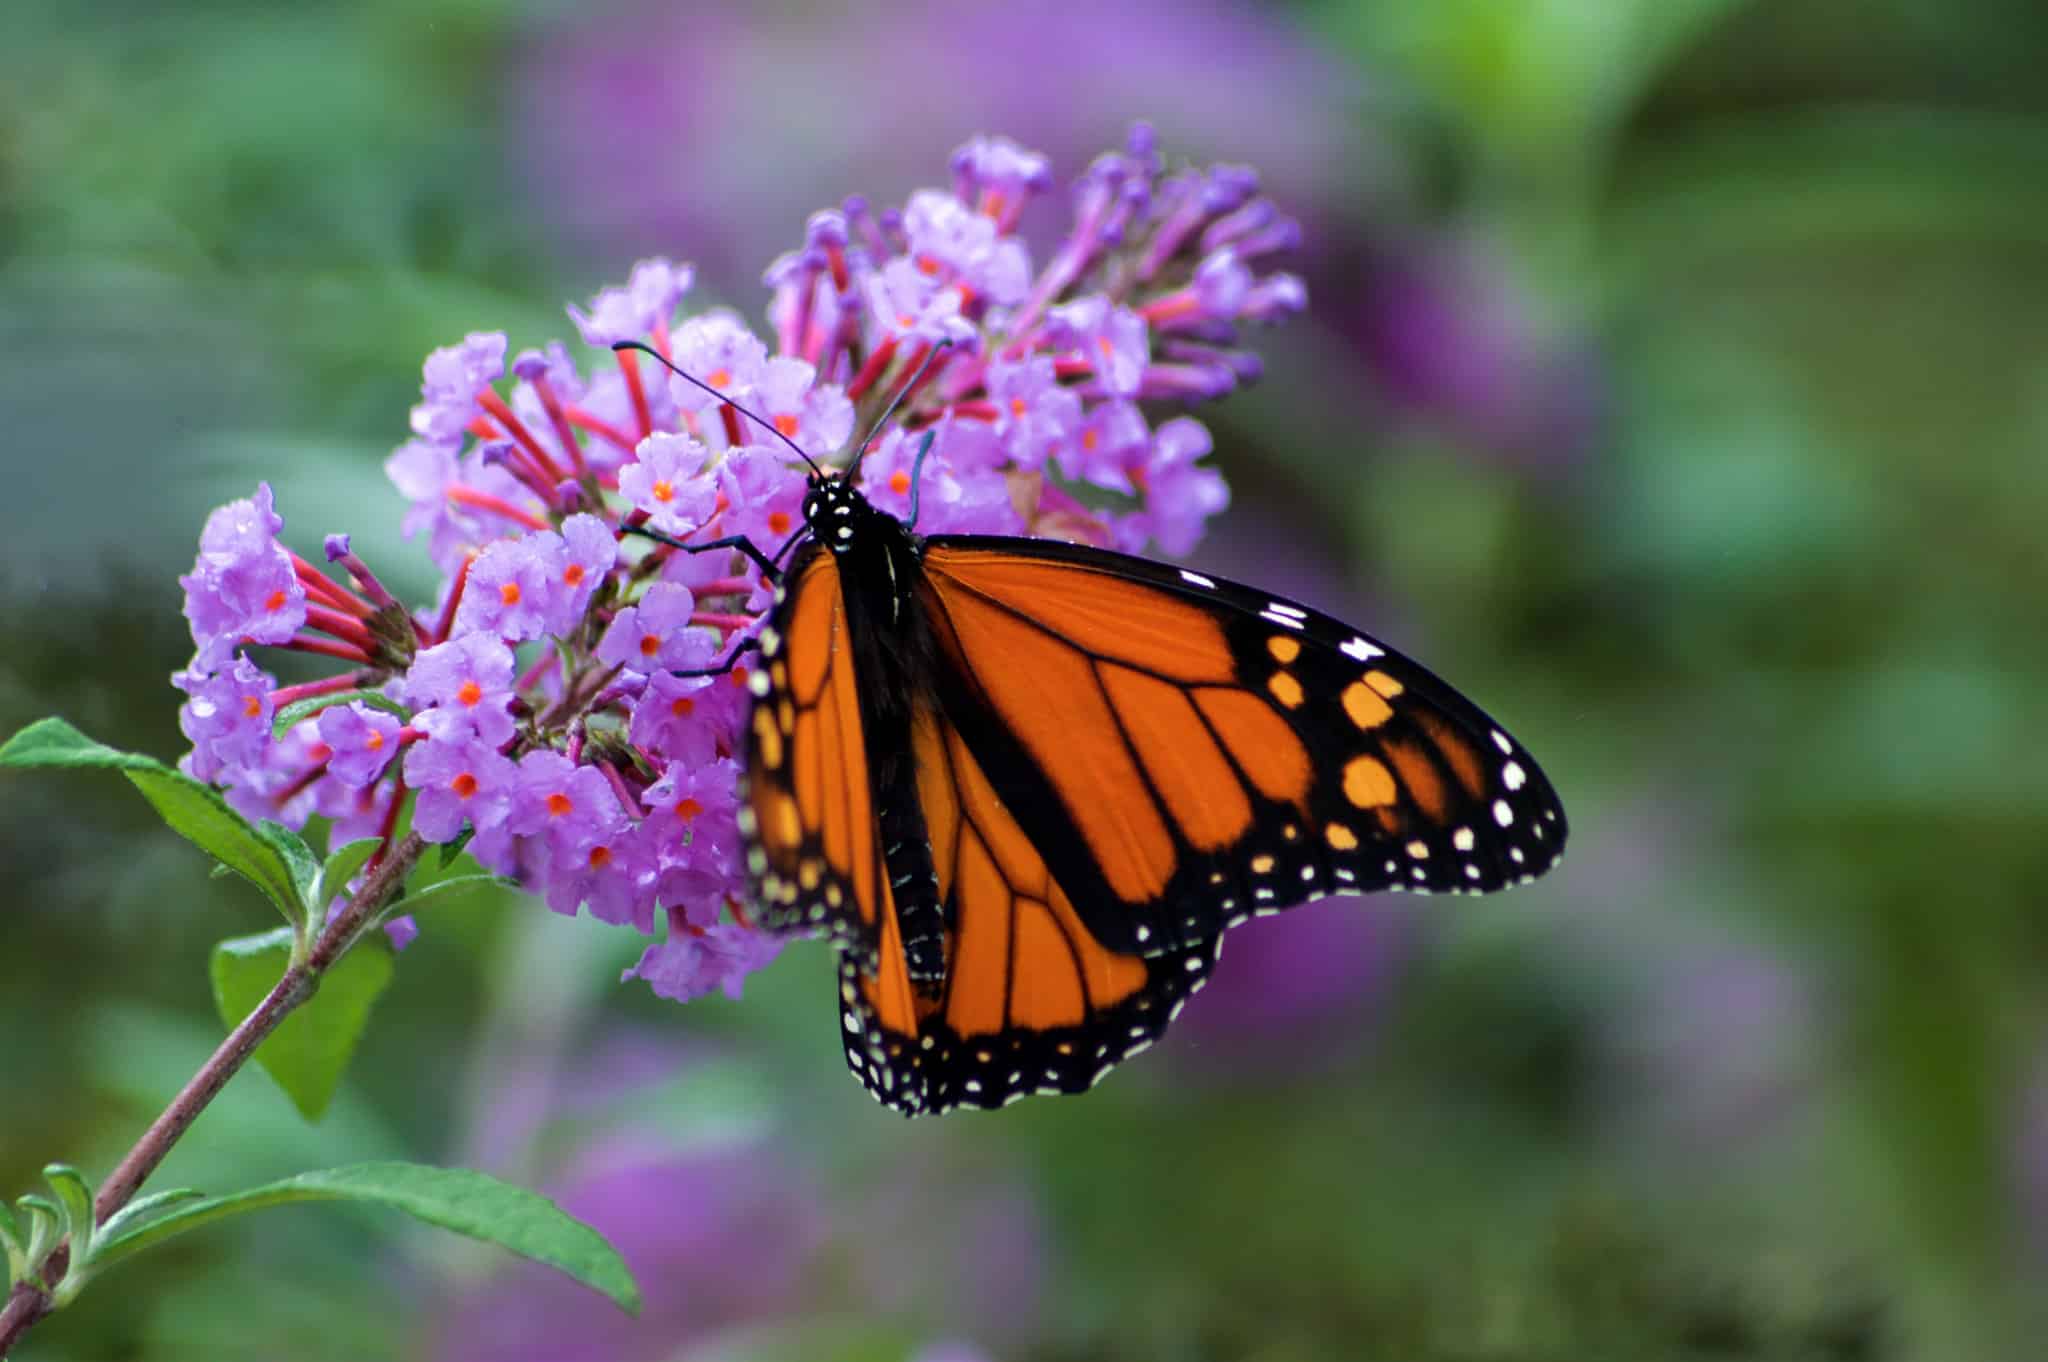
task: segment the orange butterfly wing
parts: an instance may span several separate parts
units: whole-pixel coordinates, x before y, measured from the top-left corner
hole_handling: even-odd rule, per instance
[[[867,956],[893,917],[877,825],[860,704],[860,680],[852,661],[838,565],[830,554],[816,553],[800,562],[778,594],[777,625],[763,634],[761,666],[748,679],[756,697],[750,714],[741,826],[749,841],[748,870],[761,927],[785,933],[830,935]]]
[[[1221,946],[1217,937],[1173,954],[1149,957],[1110,950],[1092,935],[1036,848],[999,797],[960,735],[941,715],[927,708],[914,721],[917,785],[948,925],[943,983],[922,992],[908,978],[891,903],[886,908],[879,952],[871,966],[851,951],[842,955],[841,978],[845,1049],[850,1070],[884,1103],[912,1115],[965,1106],[996,1107],[1035,1092],[1083,1092],[1119,1061],[1153,1043],[1206,978]]]
[[[933,538],[925,547],[924,599],[945,659],[940,700],[1094,936],[1108,948],[1147,955],[1203,942],[1237,921],[1340,891],[1484,892],[1531,879],[1555,862],[1567,834],[1560,804],[1540,769],[1497,723],[1418,664],[1338,621],[1261,592],[1141,559],[1052,542],[962,536]]]
[[[885,1103],[907,1114],[1004,1103],[1035,1091],[1079,1092],[1160,1034],[1208,975],[1228,925],[1331,893],[1392,889],[1480,893],[1532,878],[1557,860],[1567,831],[1555,793],[1529,756],[1479,709],[1418,665],[1338,621],[1247,588],[1125,555],[1043,541],[953,535],[925,540],[905,595],[915,627],[890,643],[915,659],[905,696],[867,694],[897,662],[852,638],[839,564],[824,551],[799,557],[762,640],[743,817],[761,922],[772,930],[833,934],[840,948],[842,1017],[848,1066]],[[879,697],[908,706],[910,763],[890,753],[878,778],[863,721]]]

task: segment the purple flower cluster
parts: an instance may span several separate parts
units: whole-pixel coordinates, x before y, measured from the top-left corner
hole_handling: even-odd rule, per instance
[[[325,547],[347,586],[286,549],[269,487],[213,513],[185,589],[197,655],[179,675],[190,775],[221,785],[243,812],[299,826],[315,814],[331,820],[334,843],[411,828],[434,843],[464,838],[479,862],[540,892],[555,910],[666,933],[627,974],[678,1000],[738,984],[779,948],[747,920],[736,795],[747,701],[745,668],[703,676],[758,627],[771,596],[756,566],[732,551],[692,555],[629,533],[644,528],[685,543],[741,534],[772,550],[800,531],[806,472],[790,443],[829,464],[900,395],[860,465],[861,486],[880,508],[906,513],[916,446],[934,436],[920,486],[920,530],[1044,535],[1185,553],[1229,498],[1201,423],[1169,409],[1221,395],[1260,372],[1239,331],[1302,307],[1300,280],[1259,267],[1299,236],[1241,167],[1166,171],[1145,126],[1077,181],[1072,230],[1040,268],[1015,229],[1026,204],[1052,184],[1046,160],[1003,139],[975,139],[953,156],[951,189],[916,192],[901,210],[874,211],[860,198],[812,216],[801,245],[768,267],[770,345],[729,311],[677,316],[692,270],[655,259],[569,317],[597,357],[586,373],[559,342],[511,358],[503,334],[478,333],[428,356],[411,432],[386,467],[444,580],[431,609],[406,609],[337,535]],[[347,664],[339,675],[284,688],[240,651],[253,643],[309,652]],[[711,392],[609,348],[622,340],[647,343]],[[315,696],[336,702],[273,740],[278,709]]]

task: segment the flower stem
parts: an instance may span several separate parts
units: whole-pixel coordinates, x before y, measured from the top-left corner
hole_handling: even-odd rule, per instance
[[[235,1028],[132,1147],[98,1189],[94,1202],[94,1222],[102,1225],[129,1202],[191,1125],[283,1020],[317,991],[320,976],[341,957],[416,865],[426,843],[414,832],[401,841],[322,931],[304,963],[291,966],[257,1007]],[[25,1332],[54,1308],[50,1292],[62,1278],[69,1261],[68,1245],[61,1242],[45,1261],[39,1279],[17,1282],[0,1314],[0,1358],[5,1358]]]

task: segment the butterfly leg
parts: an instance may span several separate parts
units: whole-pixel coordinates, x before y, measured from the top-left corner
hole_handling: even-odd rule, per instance
[[[761,571],[765,579],[771,583],[779,580],[781,573],[775,562],[762,552],[747,535],[733,535],[694,544],[684,542],[661,532],[642,526],[623,526],[623,532],[638,535],[691,555],[723,549],[736,550],[753,562]],[[790,543],[785,543],[775,556],[779,560],[798,536],[793,536]]]
[[[750,652],[758,651],[760,645],[757,637],[750,637],[741,641],[733,647],[722,662],[712,667],[692,669],[671,669],[670,674],[682,677],[707,677],[723,675],[732,671],[742,657]]]

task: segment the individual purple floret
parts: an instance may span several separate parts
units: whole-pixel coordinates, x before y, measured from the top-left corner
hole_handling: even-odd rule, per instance
[[[362,788],[376,782],[399,752],[402,723],[392,715],[357,702],[322,709],[317,720],[320,739],[330,748],[329,773],[346,785]]]
[[[306,623],[306,591],[298,580],[292,555],[276,540],[285,521],[275,513],[271,488],[264,482],[252,498],[232,502],[214,511],[207,520],[193,572],[178,579],[186,595],[185,609],[198,650],[194,666],[210,671],[222,666],[242,642],[283,644]]]

